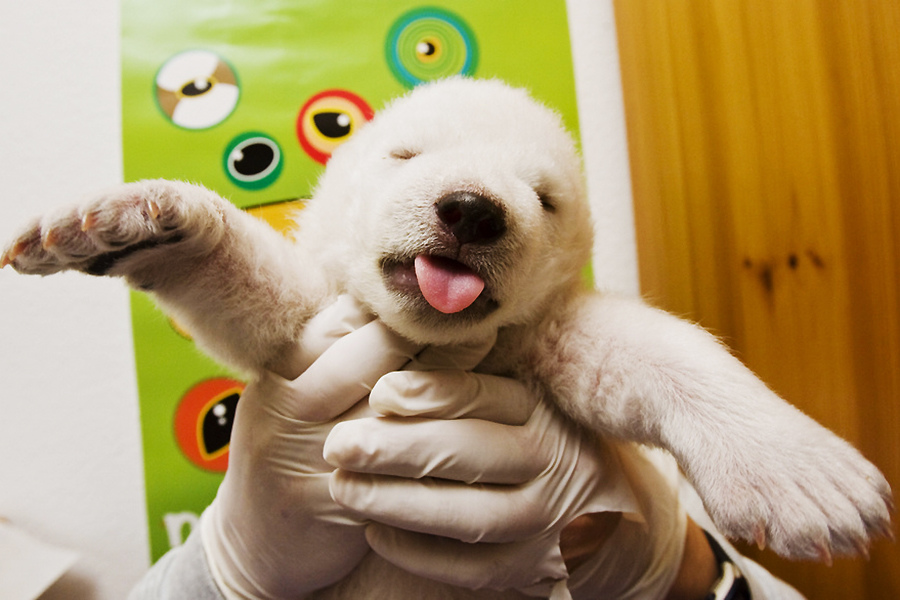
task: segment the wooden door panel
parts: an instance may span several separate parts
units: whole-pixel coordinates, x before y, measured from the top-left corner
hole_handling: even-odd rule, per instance
[[[775,390],[822,423],[854,443],[883,470],[896,490],[900,480],[900,90],[900,3],[890,0],[845,3],[826,0],[615,0],[615,5],[625,101],[642,292],[650,301],[713,329]],[[893,598],[900,595],[900,549],[887,541],[873,546],[871,560],[839,560],[834,567],[789,562],[746,550],[811,598]]]

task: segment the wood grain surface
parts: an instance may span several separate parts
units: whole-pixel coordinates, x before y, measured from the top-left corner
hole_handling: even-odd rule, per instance
[[[896,492],[900,483],[900,2],[889,0],[838,2],[822,0],[615,0],[632,174],[642,293],[653,303],[702,324],[721,336],[775,391],[851,442],[884,471]],[[870,559],[838,560],[833,567],[789,561],[741,547],[813,599],[900,598],[900,546],[883,540],[872,546]]]

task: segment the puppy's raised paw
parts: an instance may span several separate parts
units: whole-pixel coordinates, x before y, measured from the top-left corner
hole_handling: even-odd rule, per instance
[[[204,188],[178,182],[155,180],[121,185],[78,204],[48,214],[27,226],[9,245],[0,258],[0,266],[10,265],[18,272],[43,275],[65,270],[75,270],[97,275],[131,275],[140,269],[145,269],[155,256],[163,256],[170,262],[174,251],[196,256],[214,248],[224,231],[224,213],[231,207],[226,202]],[[155,248],[155,253],[144,252]]]

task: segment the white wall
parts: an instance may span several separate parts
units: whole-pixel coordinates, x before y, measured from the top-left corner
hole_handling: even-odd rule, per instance
[[[83,555],[74,569],[46,594],[47,599],[121,599],[148,565],[142,466],[127,293],[121,282],[69,274],[46,278],[22,277],[5,268],[0,278],[0,516],[50,542],[77,550]],[[21,223],[78,195],[121,181],[119,82],[119,8],[117,0],[32,0],[0,3],[0,239],[6,242]],[[570,0],[570,22],[576,53],[576,70],[589,188],[601,220],[594,270],[612,288],[633,292],[638,288],[623,116],[611,1]]]
[[[48,542],[78,550],[83,556],[71,573],[46,595],[54,599],[119,599],[146,568],[148,556],[136,395],[127,295],[119,282],[68,275],[43,279],[18,276],[9,268],[0,272],[0,407],[0,515]],[[0,2],[0,215],[0,239],[7,241],[16,227],[32,216],[72,199],[72,195],[122,180],[119,119],[118,4],[116,0]]]
[[[637,294],[639,290],[637,258],[622,90],[612,0],[567,0],[570,32],[573,47],[577,94],[584,160],[589,194],[595,219],[595,241],[593,267],[597,286],[610,291]]]

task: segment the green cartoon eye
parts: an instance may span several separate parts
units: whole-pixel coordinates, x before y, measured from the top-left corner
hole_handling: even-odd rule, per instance
[[[232,113],[236,105],[240,94],[235,74],[231,67],[215,53],[201,50],[182,52],[174,56],[165,63],[156,75],[156,98],[159,107],[174,124],[187,129],[205,129],[220,123]]]
[[[224,168],[230,180],[240,187],[251,190],[258,190],[269,186],[279,177],[283,164],[282,152],[278,144],[269,136],[259,133],[246,133],[234,139],[227,148],[224,157]]]
[[[475,38],[466,23],[453,13],[435,8],[424,8],[410,11],[399,18],[390,29],[386,43],[387,61],[394,75],[409,88],[423,82],[458,74],[471,75],[477,66],[477,47]]]

